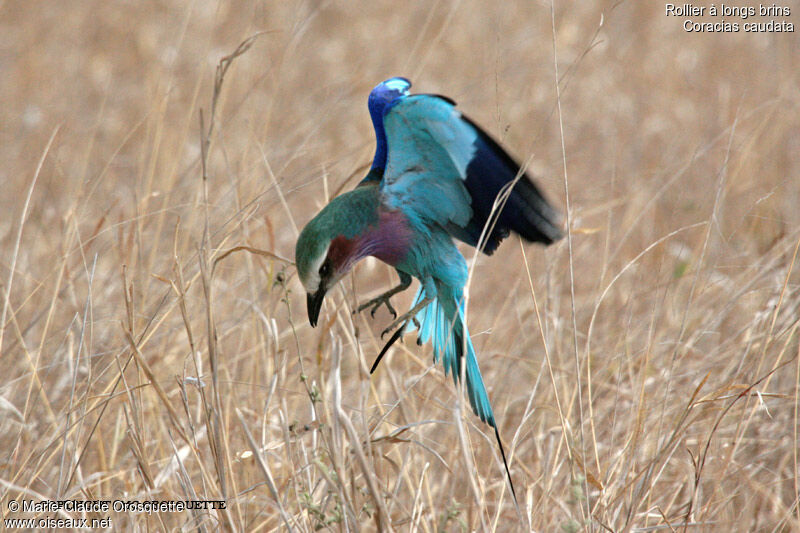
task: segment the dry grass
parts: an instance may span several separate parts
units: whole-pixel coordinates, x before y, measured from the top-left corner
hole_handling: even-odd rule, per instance
[[[0,199],[0,357],[5,369],[0,391],[0,506],[4,517],[65,515],[8,512],[10,500],[227,500],[227,510],[153,514],[111,513],[114,529],[340,530],[373,529],[420,530],[800,531],[798,448],[800,269],[800,78],[797,34],[686,34],[659,2],[556,3],[521,2],[498,5],[466,0],[454,3],[166,2],[0,3],[0,179],[4,193]],[[568,178],[571,237],[548,249],[507,241],[493,258],[478,258],[470,290],[469,324],[506,445],[521,506],[513,507],[490,429],[477,422],[441,369],[431,366],[430,348],[399,344],[372,378],[367,374],[389,315],[350,317],[352,307],[395,281],[388,267],[367,261],[327,301],[318,329],[307,326],[302,289],[290,264],[297,232],[331,196],[354,185],[370,159],[373,141],[364,99],[375,83],[391,75],[408,75],[419,91],[447,93],[531,167],[552,199],[565,210]],[[232,62],[213,108],[214,70],[222,57],[259,31],[249,50]],[[254,255],[238,247],[266,250],[275,255]]]

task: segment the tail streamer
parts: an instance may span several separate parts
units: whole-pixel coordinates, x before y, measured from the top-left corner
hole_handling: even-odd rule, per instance
[[[460,291],[454,294],[450,287],[438,286],[439,292],[434,300],[417,314],[415,318],[419,325],[419,343],[425,343],[431,340],[434,352],[434,363],[442,361],[446,375],[451,373],[456,384],[460,379],[464,350],[466,347],[466,387],[470,405],[474,413],[484,422],[493,428],[514,501],[517,502],[516,495],[505,452],[493,412],[478,364],[474,348],[463,319],[463,303]],[[388,350],[404,333],[413,331],[416,327],[411,320],[395,332],[381,351],[372,366],[370,373],[374,372],[382,358]],[[424,287],[420,286],[412,304],[412,308],[425,298]]]

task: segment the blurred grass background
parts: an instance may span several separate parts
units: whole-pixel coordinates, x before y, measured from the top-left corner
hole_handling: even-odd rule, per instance
[[[800,531],[798,500],[798,245],[800,237],[800,42],[795,34],[695,34],[682,31],[683,19],[665,16],[663,2],[555,2],[509,2],[201,2],[0,2],[0,213],[0,361],[0,506],[3,517],[48,516],[8,512],[10,499],[227,500],[226,511],[112,515],[114,529],[371,530]],[[336,192],[353,187],[371,160],[374,140],[365,100],[373,85],[394,74],[411,77],[416,91],[446,94],[528,165],[552,200],[566,212],[566,168],[572,237],[546,249],[509,239],[492,258],[479,257],[470,291],[469,324],[508,453],[521,507],[515,511],[490,430],[474,419],[425,346],[398,345],[371,379],[367,369],[382,345],[378,334],[391,318],[386,312],[350,317],[354,306],[396,282],[388,266],[365,260],[329,299],[317,329],[307,326],[303,291],[290,264],[297,232]],[[215,68],[241,42],[260,31],[249,49],[231,64],[211,114]],[[239,245],[270,251],[275,257],[225,252]],[[201,150],[201,110],[208,142]],[[788,2],[796,23],[800,4]]]

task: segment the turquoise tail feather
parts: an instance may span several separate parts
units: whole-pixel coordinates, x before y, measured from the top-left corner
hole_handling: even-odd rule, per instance
[[[419,339],[424,343],[431,340],[434,351],[434,362],[441,360],[446,374],[451,373],[456,384],[460,377],[460,366],[466,341],[466,386],[470,404],[475,414],[483,421],[491,426],[496,427],[494,415],[478,364],[474,348],[463,320],[462,292],[439,284],[437,297],[416,315],[416,319],[420,325]],[[424,287],[420,286],[413,303],[412,307],[424,299],[425,295]]]
[[[462,294],[461,290],[455,290],[448,286],[438,285],[436,298],[418,313],[415,318],[419,324],[419,341],[424,342],[432,341],[434,352],[434,364],[441,359],[446,373],[451,373],[456,384],[460,378],[460,365],[465,345],[467,350],[466,365],[466,386],[470,404],[475,414],[484,422],[493,427],[512,495],[516,504],[517,499],[506,456],[476,357],[475,352],[464,321]],[[412,308],[425,298],[424,286],[421,285],[415,297]],[[400,329],[407,331],[413,329],[413,324],[409,323],[408,327]]]

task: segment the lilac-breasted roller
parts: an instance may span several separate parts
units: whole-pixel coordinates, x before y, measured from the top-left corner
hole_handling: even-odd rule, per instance
[[[460,378],[462,361],[466,361],[464,372],[470,405],[477,416],[494,428],[507,473],[508,468],[493,413],[463,316],[463,291],[468,275],[467,263],[453,241],[454,237],[491,255],[512,230],[528,241],[550,244],[561,237],[560,218],[528,176],[490,136],[457,109],[453,100],[433,94],[409,94],[410,81],[397,77],[386,80],[374,88],[369,97],[368,105],[376,135],[376,151],[370,171],[356,188],[333,199],[301,232],[296,247],[296,267],[307,294],[309,324],[316,325],[325,294],[361,259],[371,255],[396,268],[401,284],[359,307],[357,311],[386,305],[396,319],[383,333],[398,328],[372,367],[404,331],[419,326],[418,342],[432,341],[435,362],[442,360],[446,374],[451,371],[455,381]],[[398,318],[389,298],[409,287],[414,276],[421,284],[410,310]]]

